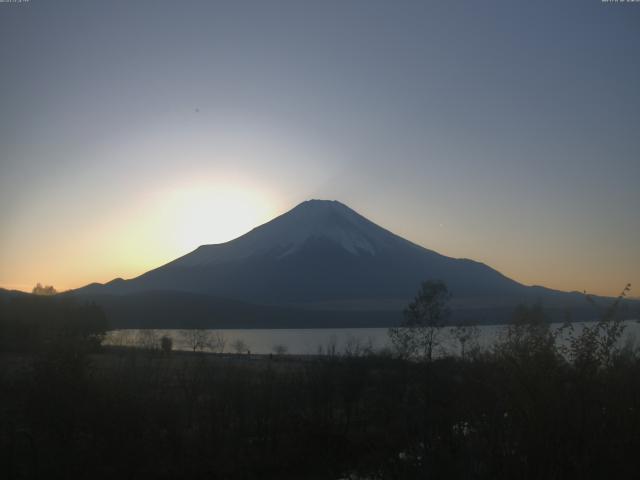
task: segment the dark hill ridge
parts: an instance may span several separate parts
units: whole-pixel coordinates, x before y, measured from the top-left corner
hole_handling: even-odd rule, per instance
[[[552,308],[585,307],[583,295],[555,291],[539,287],[528,287],[508,278],[486,265],[472,260],[449,258],[410,242],[373,223],[338,201],[311,200],[302,203],[286,213],[234,240],[221,244],[205,245],[165,265],[130,280],[116,279],[106,284],[92,284],[75,291],[76,295],[101,301],[107,306],[119,304],[117,318],[129,317],[127,311],[137,311],[137,315],[145,315],[135,304],[140,301],[149,307],[156,297],[175,298],[174,309],[177,315],[188,318],[193,315],[203,318],[217,313],[232,318],[234,309],[227,302],[246,305],[263,312],[264,326],[269,326],[278,318],[297,318],[285,323],[304,327],[310,321],[314,326],[323,325],[323,318],[334,327],[336,318],[344,319],[345,325],[350,324],[349,315],[360,318],[356,323],[361,325],[366,311],[374,324],[397,321],[402,308],[415,293],[421,281],[438,278],[446,282],[454,297],[453,305],[459,317],[465,312],[473,312],[487,321],[504,321],[505,312],[518,303],[539,300]],[[260,324],[261,314],[253,312],[251,325]],[[163,314],[163,325],[172,320]],[[196,295],[197,302],[189,301],[189,295]],[[208,314],[204,304],[213,305]],[[244,323],[239,317],[237,327],[242,327]],[[225,308],[217,308],[225,301]]]

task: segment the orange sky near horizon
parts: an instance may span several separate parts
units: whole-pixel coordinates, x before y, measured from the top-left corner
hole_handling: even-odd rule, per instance
[[[0,272],[0,288],[30,291],[36,283],[52,285],[59,291],[77,288],[93,282],[104,283],[118,277],[132,278],[181,256],[204,244],[222,243],[233,239],[295,206],[242,189],[209,189],[201,185],[190,189],[182,187],[147,196],[145,200],[92,223],[88,223],[74,230],[71,242],[66,231],[58,231],[48,237],[46,244],[40,243],[50,226],[45,224],[29,238],[16,236],[15,250],[10,256],[3,250]],[[523,251],[518,245],[517,231],[510,239],[504,239],[497,250],[490,240],[476,244],[464,240],[469,233],[452,231],[450,226],[439,223],[436,228],[425,225],[410,229],[402,223],[401,216],[384,209],[378,212],[354,208],[374,222],[414,242],[448,256],[468,258],[484,262],[512,279],[528,285],[540,285],[566,291],[584,291],[601,295],[616,296],[635,273],[629,268],[627,272],[614,269],[606,262],[593,257],[588,264],[578,252],[558,250],[554,256],[548,256],[553,242],[539,244],[537,250]],[[598,279],[589,276],[594,267],[603,273]]]

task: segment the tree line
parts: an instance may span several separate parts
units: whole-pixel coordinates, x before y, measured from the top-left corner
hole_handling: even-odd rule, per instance
[[[0,302],[0,351],[9,352],[38,352],[52,348],[63,347],[94,351],[100,347],[108,329],[108,321],[102,309],[94,303],[81,303],[72,298],[55,296],[48,294],[14,296]]]

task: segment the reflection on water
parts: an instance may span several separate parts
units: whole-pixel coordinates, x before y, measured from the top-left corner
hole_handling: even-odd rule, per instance
[[[378,351],[390,347],[390,342],[387,328],[346,328],[342,329],[240,329],[206,330],[201,350],[213,352],[250,352],[256,354],[283,353],[306,355],[328,353],[363,352],[369,350]],[[172,338],[174,350],[193,350],[194,341],[190,331],[174,329],[158,330],[117,330],[109,332],[105,344],[111,345],[153,347],[158,346],[162,335]],[[478,326],[477,346],[482,349],[490,348],[506,330],[505,325]],[[442,328],[439,337],[438,354],[458,354],[461,347],[450,328]],[[635,321],[627,321],[622,342],[636,344],[636,339],[640,337],[640,324]],[[574,325],[577,334],[585,324],[578,323]],[[559,342],[567,341],[561,335]],[[552,328],[560,328],[559,323]]]

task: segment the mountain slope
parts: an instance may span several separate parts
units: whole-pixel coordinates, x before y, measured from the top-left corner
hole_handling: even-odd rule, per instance
[[[152,271],[130,280],[117,279],[104,285],[93,284],[76,291],[77,295],[90,298],[115,298],[120,295],[140,296],[150,292],[167,292],[196,294],[216,302],[222,298],[245,303],[325,311],[334,315],[339,311],[365,312],[388,311],[396,315],[413,295],[422,281],[429,279],[440,279],[446,282],[454,297],[454,307],[467,310],[509,308],[519,302],[541,299],[551,305],[566,306],[584,302],[581,295],[523,286],[485,265],[471,260],[450,258],[412,243],[376,225],[341,203],[334,201],[311,200],[234,240],[221,244],[201,246],[192,252]],[[188,302],[183,307],[189,309]]]
[[[223,244],[205,245],[174,261],[131,280],[116,280],[104,285],[95,285],[85,289],[118,294],[155,290],[174,290],[214,294],[244,300],[273,303],[288,302],[292,303],[334,299],[406,296],[416,290],[420,281],[429,278],[439,278],[447,282],[454,293],[461,296],[514,293],[522,286],[483,264],[469,260],[449,258],[414,244],[374,224],[339,202],[313,200],[301,204],[292,210],[232,241]]]

